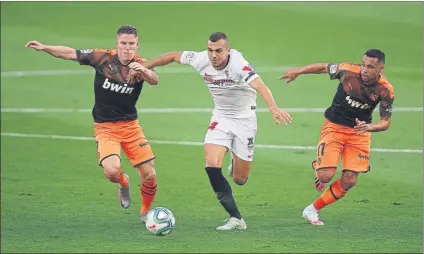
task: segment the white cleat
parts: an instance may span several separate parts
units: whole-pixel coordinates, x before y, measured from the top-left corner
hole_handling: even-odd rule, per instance
[[[122,208],[127,209],[130,207],[131,202],[130,191],[129,176],[126,174],[124,174],[124,177],[126,177],[128,182],[128,188],[123,188],[119,183],[118,186],[118,197],[120,201],[121,205]]]
[[[302,216],[309,222],[307,223],[309,223],[313,225],[324,225],[324,224],[319,218],[318,211],[314,208],[312,204],[308,206],[304,209]]]
[[[243,218],[242,219],[238,219],[234,217],[230,217],[232,218],[229,218],[226,224],[222,226],[217,227],[216,230],[222,231],[235,230],[246,230],[247,228],[247,226]]]

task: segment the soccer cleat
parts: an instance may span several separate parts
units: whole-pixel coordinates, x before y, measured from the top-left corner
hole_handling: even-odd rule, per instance
[[[124,174],[124,177],[126,177],[128,182],[128,186],[127,188],[123,188],[119,183],[118,186],[118,199],[120,200],[121,206],[122,208],[126,209],[130,207],[131,202],[130,191],[129,176],[126,174]]]
[[[228,219],[226,224],[222,226],[217,227],[216,230],[222,231],[235,230],[246,230],[247,228],[247,226],[243,218],[242,219],[238,219],[234,217],[232,217]]]
[[[321,192],[326,186],[326,184],[322,183],[316,176],[314,179],[315,189],[316,187],[317,191]]]
[[[144,213],[146,214],[140,214],[140,218],[142,223],[145,224],[147,220],[147,214],[149,213]]]
[[[308,223],[314,225],[324,225],[324,222],[321,221],[319,217],[318,212],[313,206],[312,204],[305,208],[302,215],[305,220],[307,220]]]
[[[315,174],[314,183],[315,187],[317,190],[317,191],[321,192],[326,186],[326,184],[322,183],[318,178],[316,174],[315,165],[316,161],[313,161],[312,164],[312,168]]]

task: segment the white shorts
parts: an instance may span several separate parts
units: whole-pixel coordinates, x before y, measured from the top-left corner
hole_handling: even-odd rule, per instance
[[[234,119],[225,118],[220,116],[212,116],[204,142],[206,144],[214,144],[224,146],[234,153],[239,158],[246,161],[252,161],[254,152],[254,144],[257,131],[257,120],[256,115],[248,118]]]

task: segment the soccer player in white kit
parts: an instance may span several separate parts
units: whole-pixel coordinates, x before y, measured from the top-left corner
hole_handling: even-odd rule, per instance
[[[280,125],[280,121],[286,124],[291,122],[291,117],[286,111],[278,108],[269,89],[239,51],[230,48],[227,36],[219,31],[210,35],[208,42],[208,50],[200,52],[189,51],[177,52],[170,52],[142,64],[149,69],[175,62],[192,66],[198,71],[207,85],[212,96],[215,106],[204,142],[204,156],[206,164],[205,168],[210,180],[211,185],[216,194],[218,199],[230,216],[226,224],[215,229],[220,230],[231,230],[235,229],[244,230],[247,226],[236,205],[233,197],[231,187],[222,173],[222,165],[225,154],[231,149],[232,161],[228,171],[237,185],[244,185],[247,180],[253,158],[255,138],[257,130],[256,103],[256,97],[257,91],[268,105],[276,123]]]

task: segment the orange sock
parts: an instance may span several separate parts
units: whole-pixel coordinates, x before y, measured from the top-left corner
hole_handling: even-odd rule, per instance
[[[140,190],[142,201],[142,205],[140,213],[143,214],[148,213],[150,209],[152,203],[155,197],[155,195],[157,191],[157,184],[156,179],[152,181],[147,181],[143,180],[141,185]]]
[[[108,179],[112,182],[117,183],[119,183],[122,187],[127,188],[129,184],[127,178],[123,175],[122,171],[116,175],[112,176],[111,176],[105,172],[104,173]]]
[[[319,210],[332,203],[342,198],[346,195],[347,191],[346,191],[342,188],[340,183],[340,179],[337,179],[332,185],[325,189],[325,190],[321,196],[316,199],[313,203],[314,209]]]

